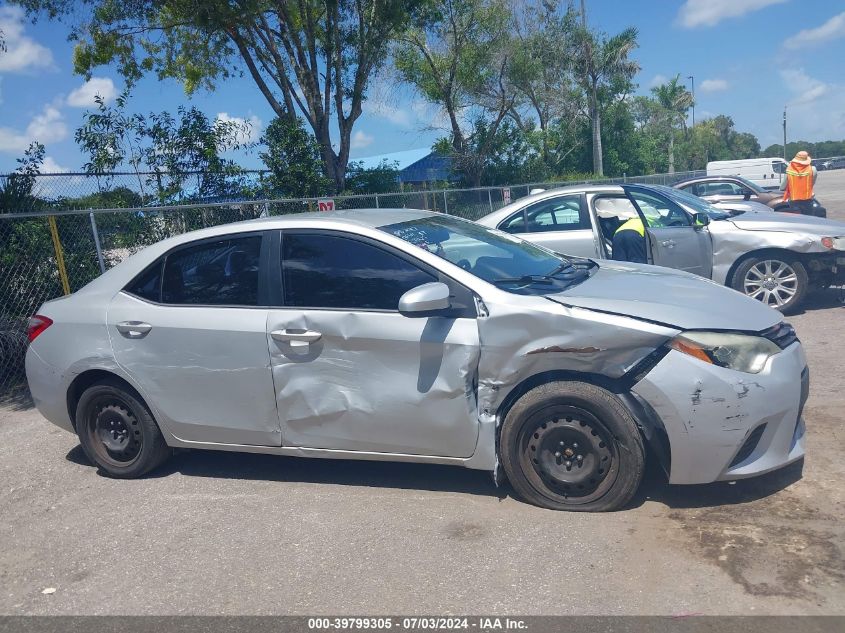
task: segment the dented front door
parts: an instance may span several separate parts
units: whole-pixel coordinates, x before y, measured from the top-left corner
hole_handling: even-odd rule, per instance
[[[407,289],[433,280],[430,274],[403,257],[371,242],[329,232],[291,231],[282,236],[283,307],[269,311],[267,333],[283,445],[324,449],[462,457],[473,454],[479,432],[474,388],[480,347],[475,318],[409,318],[397,313],[398,299]]]

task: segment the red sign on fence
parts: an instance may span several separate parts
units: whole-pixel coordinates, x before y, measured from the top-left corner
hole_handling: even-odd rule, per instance
[[[317,203],[318,205],[318,210],[322,212],[329,211],[335,211],[335,203],[333,199],[318,199]]]

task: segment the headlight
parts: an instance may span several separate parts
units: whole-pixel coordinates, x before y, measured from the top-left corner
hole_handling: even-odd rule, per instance
[[[822,237],[821,242],[824,247],[828,249],[835,250],[845,250],[845,236],[838,237]]]
[[[775,343],[763,337],[741,334],[710,332],[689,331],[679,335],[670,342],[671,348],[694,357],[707,363],[749,373],[759,373],[764,367],[769,358],[782,351]]]

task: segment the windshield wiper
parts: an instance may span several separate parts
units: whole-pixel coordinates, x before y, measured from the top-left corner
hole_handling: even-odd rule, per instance
[[[555,283],[555,279],[549,275],[525,275],[521,277],[500,278],[492,280],[492,283],[496,284],[515,283],[522,283],[526,284],[533,283],[537,283],[550,285]]]

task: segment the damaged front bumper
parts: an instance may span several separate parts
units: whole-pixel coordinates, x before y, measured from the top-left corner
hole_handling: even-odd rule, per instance
[[[708,364],[677,351],[670,351],[632,390],[635,395],[649,405],[665,430],[670,450],[669,482],[673,484],[698,484],[756,476],[788,465],[804,456],[804,425],[801,414],[809,390],[809,379],[805,355],[800,343],[796,342],[771,358],[760,374],[749,374]]]

